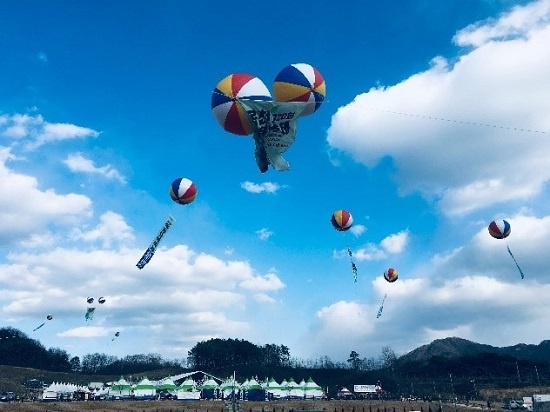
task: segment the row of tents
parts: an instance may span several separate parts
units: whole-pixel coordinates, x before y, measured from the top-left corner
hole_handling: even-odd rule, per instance
[[[130,383],[123,377],[109,385],[91,385],[85,387],[69,384],[53,383],[43,391],[43,401],[67,399],[72,393],[72,399],[84,400],[93,399],[100,399],[123,400],[127,399],[142,400],[150,400],[164,397],[181,400],[220,399],[237,399],[247,401],[258,401],[284,399],[322,399],[326,396],[324,390],[310,378],[297,383],[293,378],[278,383],[273,377],[260,381],[256,378],[247,379],[241,383],[237,382],[233,376],[223,380],[200,372],[192,373],[168,377],[158,381],[149,380],[146,376],[136,383]],[[204,374],[204,380],[195,381],[191,375],[198,373]]]

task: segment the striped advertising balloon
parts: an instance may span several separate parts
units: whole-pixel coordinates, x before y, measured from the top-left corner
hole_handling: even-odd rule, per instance
[[[186,178],[179,178],[174,180],[170,186],[169,193],[173,201],[179,204],[185,205],[190,203],[194,201],[196,197],[197,193],[197,189],[194,183],[190,180]]]
[[[504,220],[495,220],[490,223],[488,227],[489,234],[494,238],[499,239],[503,239],[509,236],[511,232],[511,227],[508,221]]]
[[[273,94],[276,101],[285,102],[302,102],[306,103],[308,107],[301,114],[301,116],[312,114],[320,107],[324,100],[326,93],[326,87],[324,79],[320,72],[311,65],[303,63],[299,63],[290,65],[282,69],[276,77],[273,86]]]
[[[348,211],[344,210],[338,210],[333,213],[331,218],[331,222],[334,228],[339,231],[346,231],[352,227],[353,221],[352,215]]]
[[[388,268],[384,273],[384,277],[386,281],[391,283],[395,282],[398,278],[398,271],[393,268]]]
[[[262,81],[258,78],[252,75],[244,73],[235,73],[227,76],[218,83],[212,94],[211,101],[211,109],[216,119],[222,128],[228,132],[238,135],[248,135],[253,133],[254,129],[248,118],[246,112],[238,100],[272,101],[270,92]]]

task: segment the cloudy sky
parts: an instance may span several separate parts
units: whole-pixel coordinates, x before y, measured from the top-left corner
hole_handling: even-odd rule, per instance
[[[544,324],[550,324],[550,126],[550,0],[349,1],[345,7],[334,1],[255,3],[239,0],[229,3],[154,1],[133,2],[9,1],[3,3],[0,28],[0,326],[14,326],[49,347],[59,347],[76,356],[99,352],[117,356],[156,352],[167,358],[184,358],[195,343],[216,337],[244,339],[260,345],[271,343],[289,346],[293,358],[346,360],[353,349],[362,357],[377,357],[385,345],[402,354],[438,338],[455,336],[499,347],[550,339]],[[253,138],[229,134],[217,124],[209,106],[213,89],[228,73],[245,72],[260,77],[270,90],[277,72],[291,63],[310,63],[322,73],[327,85],[326,100],[317,112],[299,120],[297,140],[284,156],[291,163],[291,171],[260,173],[255,163]],[[168,186],[178,176],[194,180],[199,196],[188,206],[175,205],[168,195]],[[141,271],[135,265],[170,214],[175,220],[150,263]],[[336,209],[350,210],[355,224],[349,232],[334,231],[329,219]],[[508,219],[513,232],[506,240],[491,239],[486,228],[493,219]],[[91,321],[85,321],[86,297],[106,297]],[[381,274],[391,266],[399,271],[399,281],[389,285]],[[359,272],[355,283],[346,249],[349,245]],[[512,250],[526,277],[522,280],[506,246]],[[54,319],[33,331],[50,313]],[[375,317],[386,294],[383,315]]]

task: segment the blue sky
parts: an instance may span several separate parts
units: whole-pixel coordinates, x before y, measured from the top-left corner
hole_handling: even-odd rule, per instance
[[[287,345],[295,358],[346,360],[353,349],[363,357],[376,357],[386,345],[401,354],[441,337],[455,336],[497,346],[534,343],[550,338],[542,325],[550,322],[548,257],[545,252],[550,244],[550,120],[548,116],[550,88],[550,1],[495,0],[429,1],[348,1],[345,7],[334,1],[239,2],[103,1],[4,2],[0,22],[0,325],[17,327],[48,347],[59,347],[74,355],[102,352],[117,356],[153,352],[181,360],[197,342],[217,337]],[[230,73],[245,72],[259,77],[270,89],[277,72],[291,63],[309,63],[320,71],[327,84],[327,99],[315,114],[299,119],[297,139],[285,154],[292,170],[261,174],[255,164],[253,138],[228,134],[217,123],[210,109],[211,93],[218,82]],[[185,207],[171,202],[167,188],[176,177],[188,177],[198,186],[197,200]],[[141,272],[135,265],[170,214],[176,219],[151,262]],[[329,222],[335,209],[347,209],[354,217],[354,232],[337,233]],[[499,241],[489,237],[486,226],[494,219],[507,219],[513,228],[509,239]],[[91,321],[85,322],[86,296],[107,297]],[[400,280],[390,285],[381,277],[387,267],[397,268]],[[345,248],[352,248],[359,275],[355,283]],[[505,247],[509,245],[525,274],[523,281]],[[49,314],[55,318],[33,333],[33,329]],[[385,293],[384,315],[375,317]]]

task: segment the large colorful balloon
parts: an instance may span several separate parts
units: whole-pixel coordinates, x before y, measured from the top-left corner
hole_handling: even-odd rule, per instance
[[[195,184],[190,180],[186,178],[179,178],[174,180],[170,186],[169,191],[170,196],[174,202],[184,205],[188,204],[195,200],[197,193],[197,189]]]
[[[243,107],[237,99],[261,101],[269,101],[273,100],[269,91],[264,83],[258,78],[249,74],[241,73],[231,74],[220,81],[212,93],[211,104],[212,111],[219,124],[228,132],[239,135],[247,135],[252,134],[254,130]]]
[[[493,237],[497,239],[503,239],[509,236],[511,232],[511,227],[509,223],[505,220],[497,220],[491,222],[488,227],[489,234]]]
[[[395,282],[398,278],[398,271],[392,268],[388,268],[384,273],[384,276],[385,280],[391,283]]]
[[[324,100],[326,93],[326,87],[324,79],[320,72],[311,65],[303,63],[299,63],[290,65],[282,69],[276,77],[273,88],[273,94],[276,101],[285,102],[303,102],[307,103],[307,107],[301,115],[304,116],[314,113],[321,105]]]
[[[338,210],[333,213],[331,218],[331,222],[335,229],[339,231],[346,231],[352,227],[353,221],[352,215],[348,211],[344,210]]]

